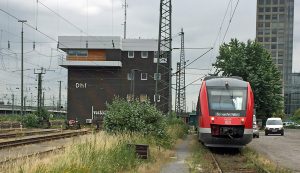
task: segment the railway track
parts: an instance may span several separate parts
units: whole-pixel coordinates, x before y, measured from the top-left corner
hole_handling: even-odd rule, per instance
[[[2,161],[0,161],[0,165],[9,164],[9,163],[24,159],[30,158],[36,156],[41,157],[46,155],[50,153],[60,151],[65,149],[65,146],[60,146],[62,147],[59,147],[52,149],[44,151],[37,152],[32,154],[22,156],[14,158],[7,159]]]
[[[8,133],[0,134],[0,139],[14,138],[16,137],[25,136],[29,136],[41,134],[45,134],[59,132],[59,130],[57,129],[48,129],[50,130],[36,131],[27,131],[12,133]]]
[[[73,136],[77,136],[86,134],[90,131],[86,130],[81,130],[81,131],[63,132],[61,133],[51,134],[40,136],[34,136],[34,137],[18,139],[1,142],[0,143],[0,149],[12,147],[23,145],[31,144],[48,141],[57,139],[73,137]]]
[[[265,173],[269,173],[268,171],[256,164],[252,161],[251,160],[249,164],[249,160],[246,157],[241,154],[239,150],[222,149],[212,149],[211,152],[211,156],[215,166],[218,173]]]

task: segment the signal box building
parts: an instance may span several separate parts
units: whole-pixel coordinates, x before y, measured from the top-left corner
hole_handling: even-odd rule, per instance
[[[121,37],[113,36],[58,36],[59,48],[67,54],[61,61],[60,66],[68,69],[68,106],[67,115],[68,119],[76,119],[81,123],[91,122],[96,117],[102,117],[106,109],[106,104],[111,102],[116,95],[129,101],[134,98],[144,101],[148,99],[153,103],[155,98],[155,79],[168,81],[168,79],[163,79],[160,73],[156,74],[157,59],[156,56],[158,48],[158,41],[154,39],[122,39]],[[166,113],[168,104],[160,100],[160,96],[164,97],[168,97],[168,89],[158,95],[158,105],[163,105],[160,109]],[[164,62],[167,67],[169,62]]]

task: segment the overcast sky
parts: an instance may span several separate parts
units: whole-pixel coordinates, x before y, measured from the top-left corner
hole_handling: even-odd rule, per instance
[[[23,19],[29,21],[27,23],[50,37],[48,37],[27,26],[24,26],[24,61],[25,77],[24,81],[25,95],[28,99],[27,105],[30,105],[31,95],[35,100],[37,82],[35,81],[36,77],[33,70],[43,67],[47,69],[44,79],[45,96],[47,105],[52,104],[54,98],[55,104],[58,97],[58,81],[63,80],[63,103],[65,103],[67,96],[67,70],[58,66],[58,62],[63,54],[56,50],[56,40],[59,35],[87,35],[108,36],[112,35],[119,36],[123,36],[123,30],[124,10],[122,7],[124,0],[39,0],[40,4],[35,0],[0,0],[0,9],[5,10],[19,19]],[[173,0],[172,28],[173,42],[173,47],[180,47],[180,38],[178,34],[183,27],[185,34],[185,47],[213,47],[215,40],[217,41],[214,49],[190,66],[190,68],[207,69],[211,69],[211,65],[214,61],[218,53],[218,46],[223,40],[225,31],[229,22],[229,17],[233,12],[237,0],[232,0],[220,34],[218,34],[229,0]],[[16,102],[20,104],[20,81],[21,47],[20,40],[21,24],[15,19],[0,11],[0,27],[1,31],[0,40],[0,99],[6,102],[11,98],[11,94],[15,93]],[[159,0],[127,0],[128,4],[127,29],[127,38],[158,38],[159,6]],[[232,38],[237,38],[242,41],[252,40],[255,38],[256,6],[256,0],[240,0],[227,34],[224,40],[226,43]],[[294,45],[293,72],[300,72],[300,9],[300,1],[295,1],[294,34]],[[200,85],[189,85],[186,90],[188,111],[192,109],[193,105],[196,101]],[[186,84],[190,83],[196,79],[212,71],[205,70],[187,69]],[[207,50],[186,50],[186,59],[192,61]],[[173,50],[173,69],[176,69],[175,64],[179,59],[179,50]],[[67,21],[57,16],[54,12],[67,19]],[[35,50],[33,50],[33,42],[36,42],[35,46]],[[45,5],[53,11],[51,11],[41,4]],[[10,49],[8,49],[8,40],[10,43]],[[194,83],[200,84],[201,80]]]

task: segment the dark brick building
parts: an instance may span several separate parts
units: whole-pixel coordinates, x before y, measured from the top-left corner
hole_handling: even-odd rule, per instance
[[[110,103],[115,96],[117,96],[131,100],[133,96],[141,101],[148,99],[153,103],[154,101],[156,78],[169,82],[168,81],[167,75],[156,74],[157,59],[156,56],[158,48],[158,41],[154,39],[124,39],[114,36],[59,36],[59,49],[63,50],[68,55],[64,58],[59,65],[68,69],[68,119],[77,119],[82,123],[89,121],[96,116],[102,115],[106,109],[106,103]],[[162,111],[167,112],[167,108],[168,104],[159,99],[158,105]],[[161,94],[161,97],[168,97],[168,90],[164,90]],[[161,65],[169,66],[167,61]]]

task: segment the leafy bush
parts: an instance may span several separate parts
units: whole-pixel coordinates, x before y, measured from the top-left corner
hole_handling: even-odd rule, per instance
[[[104,126],[106,131],[116,133],[118,132],[133,133],[137,132],[146,135],[154,135],[157,139],[157,144],[161,146],[170,146],[170,137],[166,132],[166,124],[167,126],[166,120],[162,113],[159,111],[152,105],[148,102],[142,102],[136,101],[128,102],[123,99],[119,98],[115,98],[111,104],[108,104],[108,109],[105,116],[104,121]]]
[[[21,122],[26,126],[24,127],[39,127],[39,117],[37,115],[33,114],[28,114],[23,117],[22,118]]]
[[[300,108],[296,110],[294,114],[291,118],[292,120],[299,124],[300,124]]]

